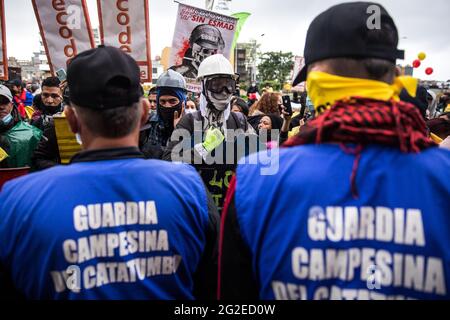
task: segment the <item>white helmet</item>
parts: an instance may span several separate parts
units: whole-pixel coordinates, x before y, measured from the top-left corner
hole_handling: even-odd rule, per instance
[[[197,80],[200,81],[204,80],[206,77],[216,75],[228,75],[235,79],[236,81],[237,77],[235,73],[232,66],[228,59],[227,59],[221,54],[215,54],[205,59],[199,66]]]

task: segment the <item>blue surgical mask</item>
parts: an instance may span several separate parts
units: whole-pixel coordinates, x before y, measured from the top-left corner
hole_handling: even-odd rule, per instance
[[[2,118],[4,119],[1,119],[1,123],[4,125],[8,125],[12,122],[13,118],[10,112],[9,114]]]

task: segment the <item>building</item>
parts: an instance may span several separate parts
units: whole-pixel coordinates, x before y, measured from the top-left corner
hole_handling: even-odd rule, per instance
[[[34,52],[30,60],[19,60],[14,57],[9,57],[8,62],[9,66],[13,68],[20,68],[21,72],[21,77],[22,81],[31,82],[39,82],[47,77],[51,75],[50,72],[50,67],[48,63],[43,43],[40,40],[40,48],[39,52]]]
[[[235,56],[235,68],[236,72],[240,74],[240,80],[241,84],[248,84],[253,81],[256,81],[257,69],[257,65],[258,53],[260,45],[258,44],[256,40],[251,40],[246,43],[239,43],[236,45]]]
[[[405,66],[399,65],[396,66],[399,67],[401,71],[401,75],[406,76],[413,76],[414,72],[414,68],[412,66],[408,65]]]
[[[240,76],[240,82],[243,83],[247,83],[251,82],[251,71],[246,64],[247,50],[245,47],[240,47],[238,45],[235,51],[235,66],[236,74],[237,72]]]

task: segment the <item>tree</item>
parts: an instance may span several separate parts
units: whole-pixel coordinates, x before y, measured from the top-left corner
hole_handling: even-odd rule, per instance
[[[292,52],[284,53],[280,51],[278,52],[269,52],[263,53],[260,57],[261,61],[258,66],[258,71],[259,73],[258,78],[261,82],[274,83],[274,89],[278,90],[282,88],[292,70],[294,65],[293,56]]]

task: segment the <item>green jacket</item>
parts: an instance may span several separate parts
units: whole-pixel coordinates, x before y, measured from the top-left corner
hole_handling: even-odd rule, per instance
[[[39,129],[23,121],[19,121],[15,126],[1,135],[5,144],[1,146],[7,153],[8,157],[0,163],[0,167],[5,167],[5,162],[7,168],[14,168],[30,166],[31,164],[31,157],[42,136],[42,131]]]

